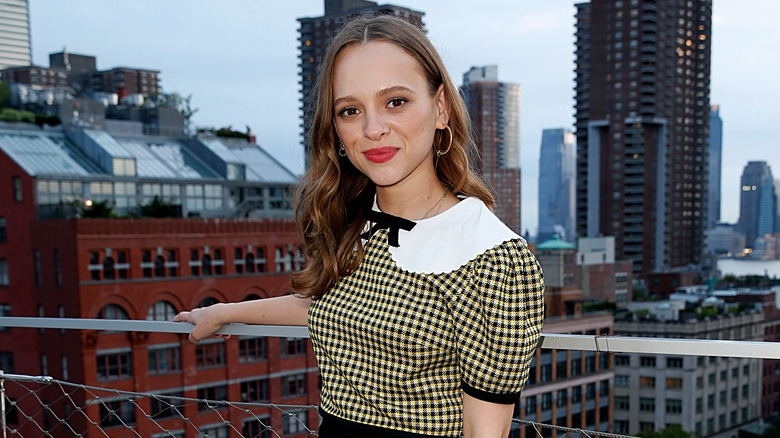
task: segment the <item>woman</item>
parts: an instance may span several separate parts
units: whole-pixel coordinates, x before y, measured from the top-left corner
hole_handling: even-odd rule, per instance
[[[334,37],[321,65],[315,115],[311,131],[309,167],[297,193],[296,218],[306,246],[308,262],[304,270],[292,275],[294,295],[248,302],[221,304],[178,314],[174,320],[197,324],[189,337],[195,343],[229,322],[308,325],[322,377],[320,437],[507,437],[514,407],[527,378],[530,361],[540,335],[543,315],[543,282],[541,269],[523,241],[492,214],[493,197],[469,167],[468,158],[472,146],[466,109],[432,44],[418,28],[390,15],[352,20]]]

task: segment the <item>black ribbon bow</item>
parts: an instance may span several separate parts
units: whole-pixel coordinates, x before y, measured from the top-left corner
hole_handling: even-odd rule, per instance
[[[406,231],[411,231],[416,224],[415,222],[399,217],[375,210],[371,210],[368,215],[368,220],[373,223],[373,224],[368,232],[362,234],[361,237],[367,240],[377,231],[383,229],[388,229],[388,237],[387,239],[388,245],[395,247],[399,247],[399,243],[398,239],[399,235],[399,229],[402,229]]]

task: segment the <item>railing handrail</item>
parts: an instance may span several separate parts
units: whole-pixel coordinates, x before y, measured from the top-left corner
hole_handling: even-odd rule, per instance
[[[604,353],[636,353],[753,358],[780,359],[780,343],[774,342],[665,338],[635,337],[601,335],[543,334],[540,343],[540,348],[551,349],[594,351]],[[0,327],[72,329],[115,331],[156,332],[188,334],[193,326],[187,323],[160,321],[100,319],[23,317],[22,317],[0,317]],[[304,326],[251,325],[243,324],[227,324],[217,331],[218,334],[251,336],[309,338],[308,328]]]

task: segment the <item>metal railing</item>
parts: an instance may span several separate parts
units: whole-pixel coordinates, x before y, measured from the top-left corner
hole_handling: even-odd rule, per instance
[[[304,419],[317,406],[235,402],[226,400],[195,399],[171,395],[125,391],[84,385],[54,379],[50,377],[0,373],[0,411],[2,423],[2,438],[29,436],[21,433],[22,425],[35,431],[35,436],[119,437],[124,436],[138,437],[145,436],[172,438],[184,437],[187,431],[194,431],[200,437],[244,436],[248,437],[317,436],[316,427]],[[744,341],[626,337],[606,335],[573,335],[544,333],[539,347],[549,349],[594,351],[602,353],[638,353],[780,359],[780,343]],[[154,321],[55,318],[0,317],[0,327],[51,329],[75,329],[135,332],[190,333],[191,324]],[[217,333],[227,335],[308,338],[308,328],[299,326],[262,326],[229,324]],[[560,437],[626,437],[626,435],[564,427],[515,419],[513,428],[526,428],[526,436],[543,436],[542,429],[555,429]],[[68,405],[65,415],[58,415],[43,399],[54,400],[61,405]],[[20,411],[20,402],[34,400],[37,410]],[[89,405],[99,405],[99,418],[86,414]],[[182,413],[191,405],[198,405],[197,415],[188,417]],[[5,422],[8,415],[15,416],[13,429]],[[5,395],[11,389],[18,395],[12,400]],[[282,419],[275,424],[270,421],[271,416]]]

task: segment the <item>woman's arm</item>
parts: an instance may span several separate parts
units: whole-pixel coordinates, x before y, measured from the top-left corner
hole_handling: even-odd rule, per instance
[[[181,322],[189,322],[195,325],[189,336],[191,342],[196,343],[212,334],[225,324],[230,323],[262,324],[275,325],[307,325],[308,312],[311,302],[311,298],[300,298],[293,295],[232,303],[219,303],[208,307],[195,309],[181,312],[174,317],[172,321]]]
[[[514,404],[499,404],[482,401],[463,392],[463,420],[464,438],[505,438],[509,435],[513,411],[514,409]]]

